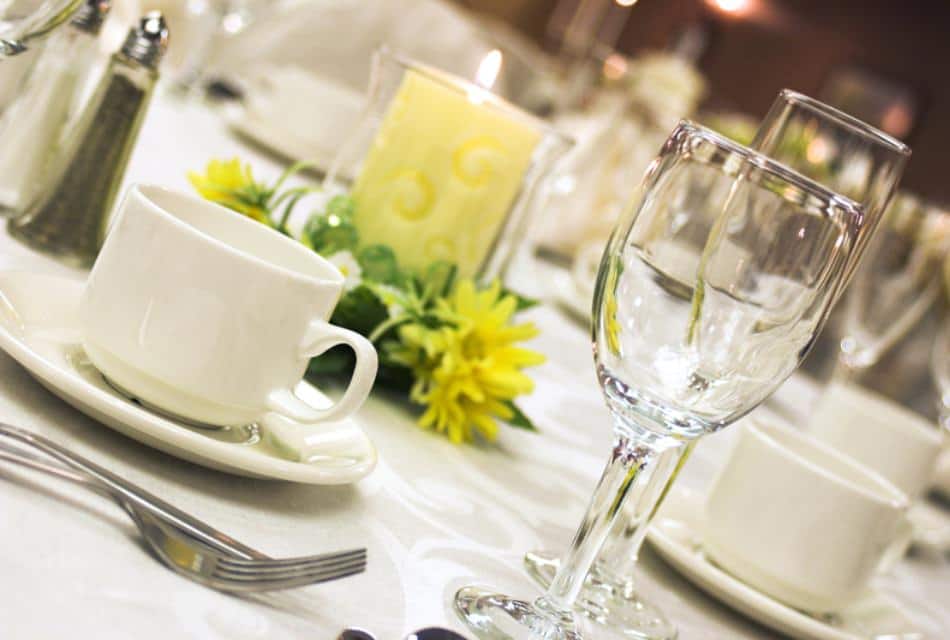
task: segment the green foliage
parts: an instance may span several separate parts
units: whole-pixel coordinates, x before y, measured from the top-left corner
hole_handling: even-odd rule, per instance
[[[539,431],[528,416],[521,411],[512,401],[509,401],[504,404],[513,412],[513,417],[505,421],[513,427],[535,432]]]
[[[331,217],[320,215],[313,215],[306,223],[303,232],[308,244],[312,249],[325,256],[330,256],[340,251],[355,251],[358,243],[358,232],[351,220],[337,217]]]
[[[337,305],[331,318],[332,323],[349,329],[364,335],[369,335],[379,325],[389,318],[388,310],[375,293],[367,286],[362,284],[344,293]]]
[[[395,254],[390,246],[378,244],[364,246],[355,256],[362,270],[362,279],[372,282],[399,287],[405,284],[407,277],[400,271]]]

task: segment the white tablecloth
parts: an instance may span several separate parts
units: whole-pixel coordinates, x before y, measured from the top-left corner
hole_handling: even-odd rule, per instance
[[[607,453],[611,425],[594,380],[588,335],[553,308],[542,307],[529,313],[543,331],[535,346],[550,358],[534,372],[538,389],[523,405],[540,427],[541,436],[505,429],[497,446],[453,446],[445,438],[417,429],[405,404],[385,393],[374,394],[357,416],[380,451],[380,464],[372,476],[351,487],[317,487],[239,478],[202,468],[150,449],[84,416],[46,391],[8,357],[0,353],[0,419],[44,433],[253,546],[273,555],[308,554],[365,544],[369,553],[368,571],[345,580],[267,596],[234,597],[211,591],[170,573],[144,552],[127,517],[107,502],[78,488],[0,465],[0,639],[35,640],[47,638],[276,640],[286,638],[334,638],[341,628],[354,624],[374,631],[380,639],[397,638],[415,628],[439,624],[463,630],[450,606],[456,588],[476,581],[531,598],[539,593],[520,568],[523,552],[532,548],[562,549],[569,542]],[[253,162],[261,178],[277,176],[280,164],[229,135],[221,119],[201,106],[159,95],[149,115],[127,177],[129,181],[147,181],[187,189],[185,170],[201,168],[208,158],[239,155]],[[683,639],[776,638],[774,633],[732,612],[679,576],[646,547],[641,556],[640,587],[677,621]],[[950,570],[945,562],[908,559],[879,583],[910,609],[927,638],[950,638]],[[698,488],[707,483],[734,434],[727,430],[700,444],[680,481]],[[0,266],[83,276],[19,245],[0,232]],[[778,396],[787,405],[806,412],[815,394],[801,378],[793,378]]]

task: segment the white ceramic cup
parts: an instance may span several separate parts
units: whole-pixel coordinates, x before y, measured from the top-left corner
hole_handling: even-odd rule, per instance
[[[128,190],[88,280],[79,306],[83,346],[90,360],[111,382],[148,404],[191,421],[213,425],[237,425],[253,422],[271,411],[296,421],[315,422],[341,419],[358,409],[372,388],[377,368],[377,353],[371,343],[357,333],[327,323],[343,289],[343,276],[332,264],[300,244],[252,220],[200,198],[154,186],[133,186]],[[356,353],[356,366],[351,382],[339,402],[328,408],[313,408],[291,393],[305,372],[309,359],[338,344],[346,344]]]
[[[736,445],[707,497],[703,535],[704,550],[713,561],[748,584],[795,608],[822,613],[838,611],[858,597],[874,574],[901,556],[910,538],[910,526],[906,516],[908,498],[883,477],[823,443],[787,427],[752,420],[742,426]]]
[[[918,497],[933,483],[937,460],[941,452],[944,435],[938,427],[918,414],[880,395],[856,385],[836,382],[829,385],[809,423],[809,430],[814,436],[881,474],[914,500]]]

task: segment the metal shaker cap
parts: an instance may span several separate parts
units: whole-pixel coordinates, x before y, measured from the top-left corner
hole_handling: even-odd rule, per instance
[[[109,12],[112,4],[111,0],[86,0],[76,12],[70,24],[73,27],[93,35],[98,34],[105,18]]]
[[[131,29],[121,49],[121,53],[133,60],[151,69],[156,68],[167,48],[169,34],[165,19],[159,11],[150,11],[140,19],[138,26]]]

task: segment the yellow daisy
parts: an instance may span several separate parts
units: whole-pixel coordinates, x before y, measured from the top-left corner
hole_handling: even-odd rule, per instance
[[[237,157],[227,161],[213,159],[207,164],[204,175],[193,171],[188,173],[189,181],[202,197],[239,212],[261,222],[269,222],[269,211],[267,205],[271,192],[257,183],[254,178],[249,164],[243,166]]]
[[[518,304],[513,296],[502,296],[498,283],[478,292],[470,279],[457,284],[451,296],[438,302],[438,314],[450,325],[432,328],[416,323],[401,326],[398,331],[400,345],[392,355],[413,370],[415,381],[409,399],[426,407],[419,421],[420,426],[446,434],[455,443],[474,440],[476,433],[491,441],[498,433],[498,420],[511,420],[515,415],[509,403],[519,395],[533,391],[533,381],[520,369],[542,363],[545,357],[533,351],[515,346],[519,342],[536,336],[539,330],[532,324],[509,324]]]

